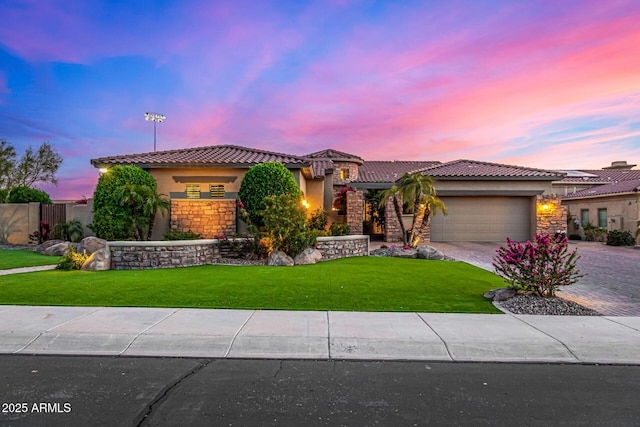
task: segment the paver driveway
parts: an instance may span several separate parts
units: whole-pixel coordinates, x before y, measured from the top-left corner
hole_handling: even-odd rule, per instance
[[[594,242],[572,242],[570,244],[570,250],[577,248],[581,257],[578,262],[578,267],[580,271],[588,274],[576,284],[567,287],[558,292],[559,296],[575,301],[608,316],[640,316],[640,249],[625,247],[614,247]],[[439,249],[447,255],[459,260],[493,271],[492,259],[502,242],[455,242],[453,243],[430,243],[430,245]]]

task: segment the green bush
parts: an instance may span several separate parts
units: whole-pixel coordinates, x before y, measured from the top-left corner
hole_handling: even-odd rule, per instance
[[[307,223],[310,229],[313,230],[326,231],[329,215],[324,209],[318,208],[312,212],[307,220]]]
[[[71,220],[64,223],[59,223],[55,225],[51,231],[51,238],[74,242],[79,242],[83,237],[84,233],[82,225],[79,220]]]
[[[266,196],[277,196],[281,194],[291,194],[299,199],[301,195],[300,190],[292,173],[279,162],[268,162],[255,165],[248,170],[242,181],[238,194],[238,196],[249,215],[249,220],[258,226],[264,225],[261,213],[266,206],[264,202]]]
[[[202,234],[192,232],[191,230],[185,231],[180,231],[172,229],[165,233],[163,237],[163,241],[182,240],[198,240],[203,238]]]
[[[155,193],[157,188],[156,182],[152,175],[137,166],[114,166],[100,176],[94,195],[94,216],[92,228],[97,237],[108,240],[129,240],[134,238],[132,224],[136,219],[130,207],[122,204],[119,196],[125,186],[145,186]]]
[[[0,189],[0,203],[4,203],[8,202],[7,197],[8,199],[9,191],[6,189]]]
[[[281,194],[277,196],[267,196],[264,200],[266,207],[263,213],[263,217],[271,248],[275,250],[280,250],[292,257],[300,253],[305,249],[316,244],[317,232],[312,232],[307,225],[306,220],[306,209],[301,205],[299,195],[285,194]]]
[[[598,227],[594,225],[589,222],[583,223],[583,228],[585,235],[585,240],[590,241],[600,241],[601,237],[606,233],[606,229]]]
[[[52,202],[49,196],[46,192],[28,187],[24,186],[18,186],[11,189],[8,200],[9,203],[21,203],[38,202],[46,204],[51,204]]]
[[[79,254],[73,246],[69,245],[69,247],[61,262],[57,265],[56,269],[69,270],[79,270],[89,257],[84,250],[82,254]]]
[[[607,240],[606,244],[613,246],[635,246],[637,240],[633,236],[631,232],[618,230],[614,230],[607,233]]]
[[[349,235],[350,233],[350,228],[348,224],[344,223],[339,223],[335,222],[331,224],[329,231],[329,235],[332,236],[342,236]]]

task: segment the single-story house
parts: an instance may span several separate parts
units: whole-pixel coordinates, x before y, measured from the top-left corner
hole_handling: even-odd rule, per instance
[[[284,154],[231,145],[212,146],[99,158],[90,161],[97,168],[108,168],[115,165],[135,165],[149,171],[158,183],[158,192],[169,195],[171,202],[171,218],[156,225],[154,237],[159,237],[169,229],[190,230],[211,237],[235,232],[238,226],[236,215],[236,196],[243,178],[249,168],[258,163],[276,161],[283,163],[293,174],[312,210],[320,208],[330,212],[331,221],[347,221],[352,227],[352,233],[360,234],[365,213],[363,191],[388,188],[405,173],[420,172],[436,178],[436,189],[447,207],[448,216],[438,215],[433,216],[429,239],[436,241],[503,241],[508,237],[517,240],[528,240],[537,232],[554,232],[566,229],[566,212],[552,190],[552,183],[563,179],[566,174],[561,172],[469,160],[460,160],[443,163],[436,161],[367,161],[358,156],[332,149],[324,150],[302,156]],[[344,219],[332,209],[337,192],[344,187],[353,187],[354,191]],[[388,218],[384,238],[389,241],[401,240],[398,230]]]
[[[562,197],[562,204],[568,209],[569,223],[568,233],[577,234],[584,238],[583,226],[586,222],[609,231],[616,230],[623,230],[631,232],[634,236],[640,224],[640,169],[631,169],[635,166],[622,161],[613,163],[608,167],[597,170],[581,170],[567,171],[566,177],[554,183],[554,190]]]

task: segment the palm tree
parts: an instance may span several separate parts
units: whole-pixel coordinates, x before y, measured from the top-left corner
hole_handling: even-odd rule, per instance
[[[400,223],[403,234],[403,243],[414,248],[418,245],[424,231],[430,224],[431,215],[436,213],[439,210],[446,215],[446,209],[442,200],[438,198],[435,188],[435,183],[432,177],[416,172],[411,174],[406,173],[398,180],[399,186],[394,185],[383,193],[384,200],[393,197],[395,211]],[[402,220],[402,208],[400,204],[400,198],[407,203],[408,207],[413,213],[411,232],[408,241]]]
[[[126,184],[117,190],[115,196],[121,206],[129,206],[129,217],[123,220],[128,221],[132,236],[136,240],[150,240],[157,212],[160,210],[163,214],[169,210],[170,203],[166,198],[166,196],[158,194],[155,190],[147,185],[133,184]]]

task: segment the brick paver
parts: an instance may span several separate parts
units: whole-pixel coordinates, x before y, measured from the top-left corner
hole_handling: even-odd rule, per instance
[[[558,292],[559,296],[572,300],[597,311],[603,315],[612,316],[640,316],[640,247],[614,247],[595,242],[570,242],[570,249],[577,248],[581,257],[578,262],[578,269],[588,275],[580,279],[578,283],[567,287]],[[457,242],[455,243],[430,243],[430,245],[437,248],[453,258],[493,271],[492,264],[492,259],[498,248],[504,243],[490,242]]]

